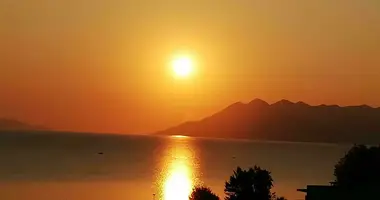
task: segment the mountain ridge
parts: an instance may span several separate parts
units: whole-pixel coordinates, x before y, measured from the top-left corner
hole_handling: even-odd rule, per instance
[[[0,118],[0,131],[6,131],[23,130],[47,130],[47,128],[46,127],[38,126],[31,125],[14,119],[2,118]]]
[[[345,106],[320,104],[322,105],[313,106],[301,101],[295,103],[285,99],[270,104],[260,99],[254,99],[248,103],[236,102],[226,107],[220,111],[214,114],[197,121],[189,121],[167,129],[154,133],[161,135],[184,135],[198,137],[232,138],[241,139],[268,140],[274,140],[298,142],[357,143],[380,143],[380,108],[376,108],[366,105]]]

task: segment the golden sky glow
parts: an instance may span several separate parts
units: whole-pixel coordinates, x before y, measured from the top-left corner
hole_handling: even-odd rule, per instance
[[[285,98],[294,101],[302,100],[311,104],[367,104],[380,107],[380,56],[380,2],[375,0],[358,1],[354,0],[335,1],[325,0],[295,1],[231,0],[168,0],[164,2],[151,0],[102,1],[98,0],[58,1],[0,0],[0,117],[12,118],[63,130],[134,133],[155,131],[184,121],[197,119],[213,113],[236,101],[248,101],[254,98],[261,98],[270,102]],[[186,79],[173,79],[173,71],[168,72],[167,63],[177,51],[191,56],[195,71]],[[188,71],[187,67],[180,67],[182,72]]]

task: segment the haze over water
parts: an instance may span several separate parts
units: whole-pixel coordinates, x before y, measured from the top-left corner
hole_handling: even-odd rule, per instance
[[[74,200],[89,199],[99,200],[104,199],[116,200],[131,199],[142,200],[155,198],[165,200],[186,199],[194,185],[204,184],[212,188],[219,196],[223,197],[224,182],[229,178],[236,166],[249,167],[256,164],[271,171],[275,182],[275,192],[290,199],[298,199],[303,197],[302,193],[295,192],[297,188],[302,188],[308,184],[326,184],[333,179],[333,166],[350,146],[340,145],[269,142],[261,142],[237,140],[204,139],[200,138],[109,135],[72,134],[64,133],[60,134],[52,133],[41,134],[7,133],[1,133],[0,141],[0,199],[34,199],[39,200],[62,199],[70,199]]]

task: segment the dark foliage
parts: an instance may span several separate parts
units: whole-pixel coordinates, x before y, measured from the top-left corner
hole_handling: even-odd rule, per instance
[[[356,145],[349,150],[349,151],[335,166],[334,174],[336,178],[334,184],[338,186],[348,187],[353,188],[379,186],[380,184],[380,147],[369,147],[362,145]]]
[[[239,166],[234,172],[229,181],[225,183],[226,200],[268,200],[272,199],[272,194],[270,190],[273,186],[273,180],[269,171],[262,169],[257,166],[253,166],[255,167],[248,170],[242,170]]]
[[[277,193],[272,193],[272,198],[270,199],[275,200],[288,200],[284,197],[279,197],[275,194]]]
[[[189,198],[189,200],[219,200],[219,197],[210,190],[212,189],[205,187],[197,187],[195,188],[194,188]]]

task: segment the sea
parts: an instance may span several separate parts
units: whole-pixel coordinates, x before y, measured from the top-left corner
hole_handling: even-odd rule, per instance
[[[332,144],[242,140],[199,138],[195,138],[178,135],[174,136],[128,135],[77,133],[53,132],[19,132],[0,132],[0,200],[130,200],[186,200],[194,186],[205,186],[211,188],[220,198],[224,199],[224,187],[226,182],[238,166],[247,169],[256,165],[271,172],[274,183],[273,191],[279,196],[283,196],[290,200],[304,199],[305,194],[296,190],[311,185],[328,185],[333,179],[334,166],[345,154],[352,145],[348,144]]]

